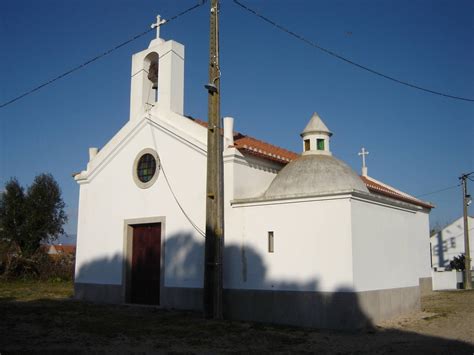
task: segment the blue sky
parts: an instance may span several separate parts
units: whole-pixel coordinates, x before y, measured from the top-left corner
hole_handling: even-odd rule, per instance
[[[370,151],[368,158],[369,175],[416,196],[458,184],[460,173],[474,171],[474,103],[453,100],[411,89],[370,74],[319,51],[278,30],[244,11],[229,0],[223,0],[221,6],[221,23],[222,115],[235,117],[235,129],[297,152],[301,149],[300,134],[313,112],[317,111],[334,134],[331,143],[332,153],[359,172],[361,163],[357,153],[363,145]],[[356,62],[414,84],[453,95],[474,98],[474,1],[299,1],[240,0],[249,6],[311,40]],[[77,220],[78,186],[70,175],[85,168],[88,158],[88,147],[102,147],[128,119],[130,83],[131,55],[147,47],[153,36],[152,32],[79,71],[0,110],[0,185],[14,175],[26,186],[41,172],[51,172],[60,183],[70,220],[65,230],[75,234]],[[158,12],[166,19],[195,4],[196,0],[164,1],[9,0],[0,2],[1,79],[0,102],[5,102],[149,28]],[[208,81],[208,20],[209,2],[198,9],[161,28],[162,37],[179,41],[186,46],[185,83],[185,113],[203,119],[207,118],[207,94],[202,85]],[[431,224],[445,224],[462,214],[460,187],[424,197],[438,206],[431,214]]]

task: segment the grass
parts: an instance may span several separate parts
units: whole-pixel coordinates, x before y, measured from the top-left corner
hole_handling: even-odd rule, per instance
[[[298,328],[246,322],[204,320],[200,313],[164,310],[152,307],[138,307],[119,305],[105,305],[76,301],[71,298],[73,294],[73,284],[69,282],[41,282],[29,280],[11,281],[0,280],[0,334],[5,335],[0,337],[0,352],[36,352],[40,350],[46,352],[177,352],[199,353],[250,352],[262,353],[275,352],[318,352],[327,353],[380,352],[419,352],[420,348],[425,352],[431,349],[467,350],[466,345],[462,343],[410,333],[389,330],[365,331],[353,333]],[[447,296],[456,298],[456,294]]]
[[[42,299],[65,299],[73,297],[73,282],[71,281],[52,280],[48,281],[42,281],[25,279],[15,280],[4,280],[0,279],[0,299],[13,299],[17,301],[30,301]]]

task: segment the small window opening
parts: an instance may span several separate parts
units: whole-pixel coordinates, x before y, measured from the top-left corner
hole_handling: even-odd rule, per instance
[[[442,248],[443,246],[442,250],[443,248],[443,252],[447,252],[448,250],[448,243],[447,241],[443,241]]]
[[[269,253],[273,253],[274,251],[274,233],[273,231],[269,231],[268,234],[268,251]]]
[[[324,139],[317,139],[317,150],[325,150],[324,141]]]
[[[310,141],[309,139],[305,139],[304,142],[304,149],[305,151],[309,151],[310,149]]]

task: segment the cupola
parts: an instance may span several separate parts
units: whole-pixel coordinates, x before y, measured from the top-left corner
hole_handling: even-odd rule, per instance
[[[315,154],[324,155],[333,155],[330,151],[330,137],[332,136],[332,132],[329,130],[320,117],[316,112],[314,112],[309,122],[301,134],[301,136],[303,139],[303,155],[311,155]]]
[[[301,134],[303,141],[303,152],[301,156],[287,164],[277,175],[272,182],[262,197],[270,199],[295,198],[301,198],[311,196],[332,194],[339,193],[351,193],[355,191],[366,193],[369,192],[365,184],[355,171],[352,170],[347,164],[333,156],[329,148],[329,141],[332,134],[316,112],[314,113],[305,129]]]

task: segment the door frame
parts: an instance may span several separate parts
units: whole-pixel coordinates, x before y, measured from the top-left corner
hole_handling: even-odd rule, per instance
[[[165,265],[164,261],[165,259],[165,239],[166,217],[162,216],[158,216],[156,217],[152,217],[128,219],[124,220],[123,250],[122,273],[122,297],[124,303],[130,303],[131,293],[131,280],[132,258],[133,234],[134,226],[145,224],[161,224],[161,230],[160,241],[161,245],[160,254],[160,298],[157,306],[161,306],[165,304],[164,282],[165,270],[164,271]]]

